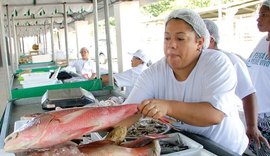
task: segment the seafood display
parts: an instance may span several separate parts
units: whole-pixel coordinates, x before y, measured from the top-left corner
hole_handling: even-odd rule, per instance
[[[170,129],[170,127],[166,124],[157,120],[156,120],[149,118],[140,120],[131,126],[128,130],[126,138],[128,139],[132,139],[147,135],[156,134],[163,134],[169,131]]]
[[[156,120],[149,118],[142,118],[141,114],[137,112],[137,104],[129,104],[125,105],[100,107],[85,107],[62,109],[54,111],[38,114],[28,123],[6,137],[5,142],[4,150],[8,152],[12,152],[16,153],[16,156],[57,156],[61,155],[70,156],[108,156],[155,156],[166,155],[172,153],[178,153],[182,151],[192,152],[193,149],[201,147],[182,141],[182,136],[178,135],[165,134],[171,129],[165,119],[160,120]],[[91,140],[91,136],[89,142],[85,142],[83,137],[82,141],[79,137],[88,136],[93,132],[104,131],[108,131],[111,130],[109,134],[97,140]],[[75,143],[74,140],[78,140],[80,141]]]
[[[92,142],[88,144],[78,145],[70,143],[67,143],[40,150],[35,150],[24,152],[19,153],[20,156],[57,156],[61,155],[70,156],[109,156],[107,155],[114,156],[159,156],[161,149],[159,143],[157,139],[166,137],[165,135],[161,136],[162,135],[155,135],[147,137],[139,138],[136,140],[128,142],[123,142],[127,131],[126,127],[117,127],[109,133],[107,137],[103,140]]]
[[[17,152],[32,149],[44,148],[63,143],[79,137],[83,135],[88,133],[107,129],[112,127],[121,121],[137,113],[137,104],[127,104],[129,105],[124,105],[104,107],[85,107],[65,109],[60,110],[56,111],[47,112],[43,114],[38,116],[29,122],[24,126],[16,131],[7,136],[5,140],[4,150],[7,152]]]

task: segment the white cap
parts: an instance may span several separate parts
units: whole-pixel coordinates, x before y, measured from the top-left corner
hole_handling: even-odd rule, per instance
[[[149,61],[147,56],[146,55],[143,51],[144,50],[139,49],[134,53],[132,55],[141,59],[144,63],[148,63],[148,61]]]
[[[179,19],[184,21],[190,25],[199,37],[204,37],[204,42],[203,49],[207,49],[209,45],[210,41],[210,36],[205,24],[203,20],[198,13],[195,12],[189,9],[177,9],[179,10],[175,10],[170,13],[165,22],[167,23],[169,20],[174,19]]]

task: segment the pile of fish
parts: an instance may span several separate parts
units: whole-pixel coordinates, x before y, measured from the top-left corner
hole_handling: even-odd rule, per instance
[[[170,127],[166,124],[161,122],[161,121],[149,118],[145,118],[141,119],[130,127],[128,129],[127,138],[130,139],[138,138],[138,137],[147,135],[156,134],[163,134],[169,131],[170,129]]]
[[[136,140],[127,144],[119,144],[125,137],[126,133],[121,133],[118,137],[119,129],[110,139],[98,141],[83,145],[71,144],[68,142],[71,140],[92,132],[100,131],[115,128],[114,126],[132,116],[137,116],[137,104],[124,105],[103,107],[87,107],[63,109],[44,113],[36,117],[20,129],[6,137],[4,149],[7,152],[23,153],[23,154],[36,156],[51,155],[87,155],[85,156],[95,155],[104,156],[108,154],[112,156],[117,155],[143,156],[160,155],[160,146],[152,137],[152,140],[146,144],[145,139],[139,143]],[[66,152],[66,154],[62,153],[58,152]]]
[[[169,128],[171,121],[165,118],[160,119],[160,121],[155,121],[152,119],[141,119],[142,115],[138,113],[137,104],[129,104],[127,105],[97,107],[83,107],[63,109],[39,114],[37,115],[25,125],[5,138],[4,150],[7,152],[11,152],[16,153],[16,156],[89,156],[108,156],[158,156],[161,154],[167,154],[187,149],[189,148],[177,140],[173,142],[168,135],[163,135]],[[82,144],[73,142],[78,138],[89,135],[92,132],[97,132],[99,131],[110,131],[106,138],[102,140]],[[139,124],[135,130],[142,128],[141,129],[142,131],[149,130],[149,125],[154,131],[149,131],[149,133],[141,133],[129,141],[127,141],[128,135],[128,127],[130,129]]]
[[[145,137],[140,138],[135,141],[129,142],[123,142],[126,134],[127,128],[125,127],[117,127],[103,140],[97,141],[87,144],[77,145],[73,143],[67,143],[54,146],[46,150],[35,150],[23,152],[19,153],[19,156],[26,156],[24,155],[31,156],[63,156],[61,155],[70,156],[109,156],[107,155],[114,156],[160,156],[161,149],[158,141],[153,138],[162,138],[167,137],[161,135]]]

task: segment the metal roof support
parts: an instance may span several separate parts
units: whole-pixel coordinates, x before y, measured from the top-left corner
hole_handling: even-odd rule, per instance
[[[46,26],[44,23],[44,44],[43,42],[44,48],[44,54],[48,54],[47,47],[47,33]]]
[[[81,58],[80,57],[80,52],[79,43],[78,39],[79,41],[78,36],[78,27],[76,23],[75,24],[75,31],[76,29],[75,33],[76,41],[77,55],[77,59]]]
[[[2,94],[0,99],[1,99],[0,105],[4,107],[0,107],[0,115],[1,117],[4,111],[5,105],[9,99],[11,99],[11,86],[10,75],[9,71],[7,49],[5,39],[5,35],[4,20],[4,16],[2,11],[1,11],[0,12],[0,53],[2,61],[2,65],[3,64],[1,68],[3,69],[3,73],[4,73],[0,78],[1,82],[3,82],[3,86],[1,83],[1,89],[3,89],[3,94]],[[2,5],[1,4],[0,9],[2,10],[4,9]],[[2,102],[5,103],[3,106],[2,103]],[[2,2],[3,1],[0,1],[0,5]]]
[[[12,18],[12,26],[13,30],[12,28],[13,32],[13,36],[14,42],[13,41],[14,45],[14,49],[15,61],[14,59],[15,64],[15,68],[13,69],[17,70],[18,69],[19,61],[19,55],[18,57],[19,53],[18,48],[17,44],[18,46],[17,41],[17,36],[15,24],[13,16]]]
[[[65,40],[66,54],[66,59],[68,65],[69,63],[69,58],[68,43],[68,29],[67,20],[67,16],[66,3],[63,4],[64,10],[63,8],[64,12],[64,24],[65,36]]]
[[[8,5],[6,5],[7,19],[8,30],[8,34],[9,44],[8,43],[9,47],[8,45],[9,52],[10,56],[9,54],[11,65],[11,69],[13,75],[14,72],[14,61],[12,47],[12,40],[11,35],[12,37],[10,27],[10,20]]]
[[[104,17],[105,23],[106,38],[107,46],[107,51],[108,63],[109,79],[109,84],[110,86],[114,86],[112,74],[112,64],[111,49],[110,31],[109,24],[109,13],[108,0],[104,0],[104,13],[105,19]]]
[[[98,13],[97,0],[93,0],[93,4],[94,18],[94,28],[95,44],[95,54],[96,68],[96,72],[97,78],[100,78],[100,73],[99,58],[99,54],[98,39],[99,41],[98,32]]]
[[[19,61],[21,52],[19,46],[20,46],[20,42],[19,37],[16,36],[16,49],[18,58],[17,61],[17,68],[16,69],[20,68],[19,67]],[[16,27],[15,28],[16,30]],[[16,35],[17,35],[17,34],[16,33]]]
[[[21,37],[21,41],[23,42],[21,42],[23,54],[25,54],[24,39],[24,37]]]
[[[55,61],[55,57],[54,44],[53,30],[53,19],[51,16],[50,20],[51,19],[50,27],[51,39],[51,49],[52,51],[51,50],[52,54],[52,61]]]

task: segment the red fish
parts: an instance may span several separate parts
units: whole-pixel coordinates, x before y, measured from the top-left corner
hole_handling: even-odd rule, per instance
[[[81,153],[82,153],[86,156],[159,156],[161,151],[160,146],[158,140],[154,140],[149,144],[145,145],[141,147],[131,148],[118,145],[114,144],[114,142],[106,140],[102,140],[104,141],[99,141],[84,145],[78,147]]]
[[[141,144],[143,146],[135,147],[125,147],[121,145],[117,145],[114,141],[106,140],[100,140],[102,141],[98,141],[83,145],[79,145],[79,146],[72,144],[63,144],[54,146],[47,149],[35,150],[20,153],[18,153],[22,155],[33,156],[53,156],[57,155],[70,156],[159,156],[161,151],[160,146],[158,140],[151,140],[147,145],[143,144]],[[136,142],[138,143],[140,144],[140,142]]]
[[[129,104],[127,105],[114,106],[104,107],[89,107],[77,108],[65,109],[57,111],[48,112],[41,115],[37,117],[32,120],[25,126],[21,129],[13,133],[6,137],[5,142],[4,150],[8,152],[15,152],[24,151],[29,149],[33,149],[44,148],[63,143],[65,142],[79,137],[90,132],[104,130],[108,128],[112,127],[121,121],[137,113],[137,104]]]

